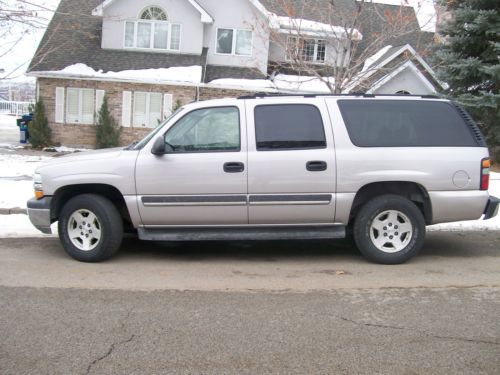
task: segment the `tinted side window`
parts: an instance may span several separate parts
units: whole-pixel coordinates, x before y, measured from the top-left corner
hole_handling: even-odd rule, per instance
[[[313,105],[301,104],[285,104],[283,105],[262,105],[256,106],[254,111],[257,149],[260,151],[322,148],[326,148],[326,143],[323,123],[319,109]]]
[[[423,147],[446,146],[452,147],[471,146],[478,146],[469,128],[453,106],[445,102],[418,100],[339,100],[338,104],[348,131],[351,141],[358,147]]]
[[[239,110],[235,107],[215,107],[195,110],[187,114],[175,123],[165,136],[165,140],[167,147],[171,149],[171,152],[191,152],[224,151],[240,151],[240,133]]]

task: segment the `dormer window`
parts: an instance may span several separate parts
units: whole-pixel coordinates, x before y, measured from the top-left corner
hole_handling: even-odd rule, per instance
[[[167,13],[161,8],[156,6],[152,6],[146,8],[140,12],[138,21],[125,21],[125,29],[124,48],[130,48],[180,51],[181,29],[181,25],[168,22]]]

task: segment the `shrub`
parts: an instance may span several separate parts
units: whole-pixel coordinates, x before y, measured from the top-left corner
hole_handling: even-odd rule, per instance
[[[97,116],[96,131],[96,148],[106,148],[115,147],[119,146],[119,142],[121,130],[113,116],[111,114],[108,107],[108,101],[106,96],[104,96],[103,102]]]
[[[41,98],[35,103],[34,110],[33,120],[29,123],[29,140],[33,148],[41,148],[50,146],[52,144],[51,137],[51,130],[49,127],[47,118],[45,114],[45,107],[43,102]]]

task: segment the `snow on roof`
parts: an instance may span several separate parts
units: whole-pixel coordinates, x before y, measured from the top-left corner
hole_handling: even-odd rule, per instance
[[[356,29],[347,28],[299,18],[294,18],[274,15],[277,25],[279,25],[280,32],[289,32],[297,34],[303,34],[318,36],[324,36],[345,37],[351,35],[354,40],[362,40],[362,34]]]
[[[97,71],[83,63],[77,63],[58,71],[36,72],[40,74],[46,74],[51,76],[70,77],[88,78],[131,81],[142,82],[163,83],[176,82],[181,83],[200,84],[202,76],[202,66],[177,67],[154,69],[127,70],[116,72],[111,71],[106,73],[101,70]]]
[[[233,88],[242,90],[246,89],[251,90],[259,90],[269,92],[296,93],[331,93],[325,82],[314,76],[304,76],[277,74],[273,80],[253,79],[234,79],[230,78],[224,79],[218,79],[210,82],[207,86],[216,87]],[[333,77],[327,78],[323,78],[333,84]]]
[[[392,48],[392,45],[387,45],[371,56],[366,59],[363,66],[362,71],[363,72],[367,70],[390,49]]]

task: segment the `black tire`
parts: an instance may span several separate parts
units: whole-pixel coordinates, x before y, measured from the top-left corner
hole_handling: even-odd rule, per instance
[[[382,264],[398,264],[403,263],[417,254],[423,245],[425,238],[425,221],[422,213],[412,201],[397,195],[382,195],[367,202],[358,213],[355,219],[354,230],[354,237],[356,245],[363,255],[374,262]]]
[[[92,194],[83,194],[70,199],[63,207],[59,219],[58,225],[59,237],[64,249],[68,255],[77,260],[85,262],[99,262],[110,258],[120,247],[123,237],[123,221],[116,207],[107,199],[101,196]],[[78,222],[79,219],[85,220],[85,217],[90,218],[89,222]],[[69,233],[70,229],[74,234],[76,230],[75,237],[71,238]],[[99,238],[95,238],[98,234]]]

